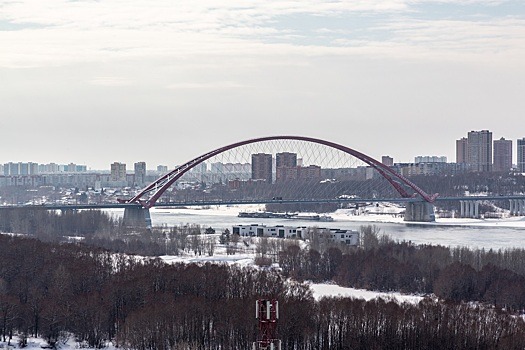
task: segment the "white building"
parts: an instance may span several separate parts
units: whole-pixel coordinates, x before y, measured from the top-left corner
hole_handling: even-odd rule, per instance
[[[330,240],[330,241],[353,246],[358,246],[360,242],[359,237],[359,232],[351,230],[335,229],[320,229],[319,234],[320,238]]]
[[[265,237],[290,238],[309,239],[310,230],[306,227],[285,226],[281,225],[274,226],[270,226],[255,224],[250,225],[237,225],[233,226],[232,233],[245,237]],[[359,232],[350,230],[331,228],[320,228],[317,230],[320,239],[327,239],[331,241],[354,246],[359,245]]]
[[[277,225],[278,226],[269,226],[263,225],[253,224],[251,225],[237,225],[233,226],[233,234],[237,234],[244,237],[267,237],[290,238],[295,238],[306,239],[305,235],[307,232],[307,227],[297,227]]]

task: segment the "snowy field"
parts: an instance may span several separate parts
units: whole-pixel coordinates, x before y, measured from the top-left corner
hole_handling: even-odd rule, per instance
[[[380,298],[386,301],[395,301],[401,303],[411,303],[416,304],[424,298],[420,296],[403,294],[395,292],[388,293],[371,291],[359,289],[343,287],[333,284],[323,283],[325,284],[317,284],[311,283],[310,287],[313,293],[315,299],[319,300],[324,297],[330,297],[334,296],[347,297],[357,299],[363,299],[367,301]]]
[[[49,348],[47,344],[44,340],[36,338],[27,338],[27,346],[23,349],[42,349]],[[60,344],[59,349],[69,350],[76,349],[80,349],[80,348],[88,350],[93,348],[88,348],[72,339],[68,339],[65,344]],[[0,341],[0,349],[19,349],[18,342],[18,337],[15,335],[8,346],[8,342],[4,342]],[[117,349],[112,343],[108,343],[104,349],[113,350]]]
[[[204,256],[206,255],[198,256],[191,255],[185,256],[161,256],[162,260],[167,263],[224,263],[229,265],[234,264],[241,266],[254,266],[254,254],[244,254],[244,253],[232,255],[227,255],[223,252],[224,253],[218,253],[211,256]]]

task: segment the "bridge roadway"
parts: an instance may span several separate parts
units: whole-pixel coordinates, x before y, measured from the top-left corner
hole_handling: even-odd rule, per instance
[[[248,200],[231,200],[223,201],[209,200],[182,202],[156,202],[153,207],[177,207],[200,206],[227,205],[258,204],[269,204],[330,203],[361,203],[380,202],[403,203],[415,203],[425,201],[421,198],[340,198],[336,199],[301,199],[297,200],[291,199],[270,199]],[[19,208],[40,208],[50,210],[78,210],[101,209],[115,209],[140,208],[140,204],[130,203],[103,203],[101,204],[55,204],[33,205],[18,205],[0,206],[0,210]],[[434,202],[469,201],[496,200],[525,200],[525,195],[490,195],[488,196],[473,196],[451,197],[437,197]]]

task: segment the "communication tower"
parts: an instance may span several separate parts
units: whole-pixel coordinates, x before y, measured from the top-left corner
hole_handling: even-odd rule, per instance
[[[256,317],[259,321],[259,333],[257,341],[253,343],[253,350],[281,350],[281,340],[277,338],[277,332],[276,328],[279,315],[279,310],[278,301],[274,299],[271,300],[267,299],[260,299],[256,301]]]

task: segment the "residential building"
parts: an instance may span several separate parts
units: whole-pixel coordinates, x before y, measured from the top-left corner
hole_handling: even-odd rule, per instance
[[[277,169],[281,167],[296,167],[297,165],[297,155],[296,153],[286,152],[276,153],[276,167]]]
[[[394,159],[392,157],[388,156],[382,156],[382,162],[381,160],[382,164],[383,164],[387,166],[393,166],[394,164]]]
[[[288,238],[306,238],[305,234],[308,228],[304,227],[282,226],[284,225],[270,226],[253,224],[251,225],[237,225],[233,226],[232,233],[237,234],[244,237],[265,237]]]
[[[124,163],[114,162],[111,166],[111,173],[110,180],[114,182],[126,182],[126,164]]]
[[[316,165],[309,165],[311,166],[303,167],[297,167],[298,170],[297,175],[297,179],[301,181],[305,181],[318,180],[321,178],[321,167]]]
[[[468,148],[468,163],[471,171],[478,172],[487,172],[492,170],[492,132],[485,130],[479,131],[470,131],[467,138]]]
[[[51,163],[47,164],[40,164],[39,167],[39,172],[43,174],[47,174],[58,173],[59,171],[59,165],[55,163]]]
[[[499,140],[494,140],[493,151],[494,151],[493,170],[500,172],[509,171],[512,167],[512,140],[507,140],[503,137]]]
[[[461,164],[467,164],[468,162],[468,139],[464,137],[456,141],[456,163]]]
[[[165,165],[158,165],[157,168],[157,172],[163,174],[167,173],[168,171],[168,167]]]
[[[252,154],[251,173],[251,180],[265,180],[268,184],[272,184],[272,155],[264,153],[259,153],[255,154]]]
[[[416,156],[415,159],[414,163],[418,164],[421,163],[447,163],[447,157],[445,156]]]
[[[54,174],[67,172],[68,173],[82,173],[87,172],[87,165],[80,165],[73,163],[68,164],[68,165],[52,163],[47,164],[40,164],[36,165],[39,174]]]
[[[393,169],[402,175],[406,177],[421,175],[453,175],[466,172],[468,167],[467,163],[454,163],[432,162],[427,163],[398,163],[394,164]]]
[[[276,169],[276,180],[275,178],[276,183],[288,182],[292,181],[296,181],[298,178],[299,167],[295,166],[293,167],[285,166],[281,166]]]
[[[20,175],[19,164],[20,163],[16,163],[10,162],[4,164],[4,175],[7,176]]]
[[[282,152],[276,154],[276,182],[285,182],[297,180],[298,176],[297,159],[297,154],[289,152]]]
[[[35,175],[39,174],[39,168],[37,163],[29,162],[18,162],[16,163],[10,162],[3,165],[3,175],[8,176],[17,176],[19,175],[24,176],[31,175]]]
[[[318,228],[317,230],[313,231],[306,227],[285,226],[281,225],[271,226],[253,224],[251,225],[235,225],[232,229],[232,233],[245,237],[270,237],[281,238],[318,239],[339,243],[347,245],[356,246],[360,243],[358,231],[333,228]],[[315,231],[318,237],[309,237]]]
[[[321,178],[329,180],[326,182],[343,180],[347,181],[349,180],[356,181],[364,181],[368,179],[370,174],[370,179],[373,175],[373,170],[369,171],[370,167],[359,167],[355,168],[334,168],[336,169],[325,168],[321,169]]]
[[[136,162],[138,163],[134,163],[134,172],[135,178],[134,178],[136,186],[142,186],[145,184],[146,180],[146,163],[144,162]]]
[[[517,163],[518,171],[522,173],[525,173],[525,137],[517,140]]]

